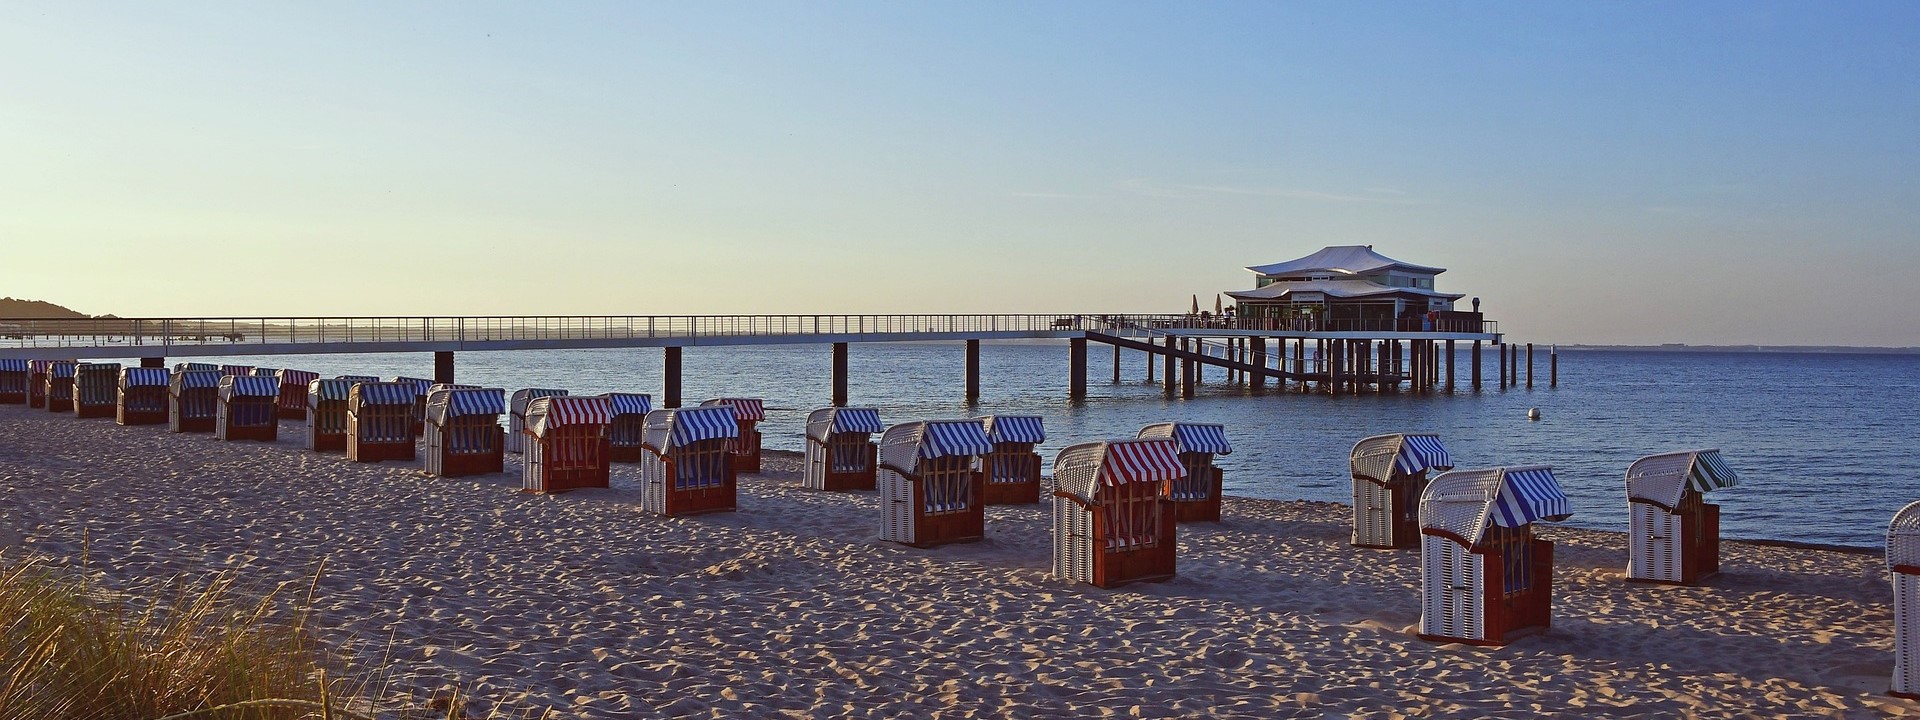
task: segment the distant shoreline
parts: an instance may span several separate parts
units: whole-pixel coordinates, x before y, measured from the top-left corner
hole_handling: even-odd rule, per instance
[[[1682,352],[1755,353],[1851,354],[1871,354],[1904,355],[1920,354],[1920,347],[1884,347],[1768,345],[1697,345],[1679,344],[1647,345],[1588,345],[1566,344],[1556,346],[1560,350],[1597,351],[1604,352]]]

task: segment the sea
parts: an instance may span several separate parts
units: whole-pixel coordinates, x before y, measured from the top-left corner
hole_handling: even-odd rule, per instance
[[[1466,352],[1461,349],[1455,393],[1331,395],[1252,391],[1226,383],[1224,371],[1208,368],[1194,399],[1169,399],[1147,376],[1147,355],[1124,350],[1118,383],[1112,382],[1113,356],[1107,346],[1090,346],[1088,398],[1068,401],[1068,347],[1061,341],[982,342],[981,398],[970,405],[964,398],[964,345],[957,343],[854,344],[850,349],[849,393],[852,406],[877,407],[886,423],[1006,413],[1042,415],[1049,436],[1041,451],[1049,464],[1056,450],[1078,442],[1133,436],[1146,424],[1173,420],[1225,424],[1234,452],[1219,458],[1227,494],[1259,498],[1350,502],[1349,452],[1357,440],[1374,434],[1417,431],[1437,432],[1461,468],[1548,464],[1573,503],[1572,526],[1623,531],[1628,520],[1623,473],[1638,456],[1683,449],[1718,448],[1741,479],[1741,486],[1713,493],[1708,500],[1722,505],[1722,536],[1881,548],[1890,516],[1920,493],[1920,355],[1764,352],[1560,351],[1558,388],[1548,388],[1544,347],[1538,347],[1533,388],[1498,389],[1493,378],[1497,355],[1485,354],[1487,385],[1478,392],[1468,388]],[[827,345],[685,348],[683,396],[687,404],[721,396],[764,397],[769,411],[762,429],[767,448],[801,450],[806,415],[830,402],[831,354]],[[577,394],[660,391],[663,362],[660,349],[468,352],[457,355],[457,382],[504,388],[561,388]],[[357,355],[238,356],[195,360],[344,374],[432,377],[431,353]]]

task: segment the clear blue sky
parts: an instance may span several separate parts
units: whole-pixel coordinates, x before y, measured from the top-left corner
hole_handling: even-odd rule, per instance
[[[1195,295],[1251,286],[1243,265],[1287,260],[1330,244],[1363,244],[1412,262],[1450,267],[1439,288],[1476,295],[1517,339],[1550,342],[1920,343],[1920,3],[693,3],[18,3],[0,6],[0,291],[120,315],[267,314],[1178,311]]]

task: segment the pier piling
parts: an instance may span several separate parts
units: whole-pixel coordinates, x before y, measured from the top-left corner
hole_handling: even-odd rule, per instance
[[[848,403],[848,387],[849,343],[832,343],[832,363],[831,404],[835,407],[845,407]]]
[[[434,379],[435,383],[451,384],[455,382],[455,364],[454,353],[450,351],[436,351],[434,355]]]
[[[1533,388],[1534,360],[1535,359],[1533,343],[1526,343],[1526,350],[1525,379],[1525,386],[1528,390]]]
[[[145,368],[162,368],[166,367],[165,361],[165,357],[144,357],[140,359],[140,367]]]
[[[1476,391],[1481,390],[1483,385],[1482,368],[1482,341],[1476,339],[1472,344],[1470,355],[1470,381],[1472,389]]]
[[[1454,340],[1445,340],[1445,391],[1451,394],[1455,389],[1455,367],[1456,349]]]
[[[1169,398],[1175,395],[1177,381],[1175,367],[1175,358],[1172,352],[1162,354],[1164,382],[1164,395]],[[1165,339],[1165,346],[1170,350],[1176,347],[1176,338],[1170,336]]]
[[[682,401],[682,348],[678,346],[669,346],[662,349],[664,358],[662,404],[662,408],[680,408]]]
[[[1249,379],[1250,390],[1256,393],[1264,393],[1266,385],[1267,373],[1267,340],[1263,337],[1252,337],[1250,341],[1250,364],[1259,369],[1252,373]]]
[[[980,340],[966,340],[965,347],[965,400],[969,403],[976,402],[980,396]]]
[[[1112,384],[1118,384],[1121,382],[1121,347],[1115,344],[1112,348]]]
[[[1549,388],[1557,388],[1557,345],[1550,345],[1549,350]]]
[[[1498,344],[1499,355],[1498,378],[1498,387],[1503,390],[1507,387],[1508,367],[1508,344],[1503,342]]]
[[[1069,339],[1070,356],[1069,361],[1070,368],[1069,389],[1070,399],[1080,400],[1085,398],[1087,375],[1086,371],[1087,357],[1087,340],[1083,337]]]

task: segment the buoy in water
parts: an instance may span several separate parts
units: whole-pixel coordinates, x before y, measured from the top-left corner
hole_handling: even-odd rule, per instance
[[[1528,419],[1535,421],[1540,420],[1542,416],[1541,411],[1537,408],[1530,408],[1527,414]]]

